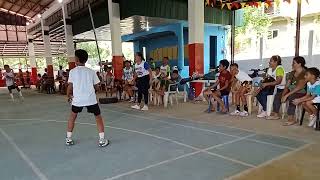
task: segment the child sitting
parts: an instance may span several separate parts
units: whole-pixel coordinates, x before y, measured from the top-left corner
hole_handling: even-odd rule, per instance
[[[114,77],[111,71],[112,71],[112,68],[111,67],[107,67],[106,70],[104,81],[105,79],[106,94],[107,98],[108,97],[109,92],[111,96],[113,95],[114,81]]]
[[[238,64],[234,63],[235,64],[231,64],[230,68],[230,72],[233,77],[234,77],[234,81],[238,81],[238,82],[240,85],[234,95],[235,95],[236,110],[232,113],[231,114],[231,115],[236,116],[244,116],[244,117],[249,115],[248,110],[247,102],[245,94],[248,94],[246,93],[250,92],[252,83],[252,78],[246,73],[238,69]],[[243,106],[243,110],[241,113],[240,106],[240,101],[242,101]]]
[[[174,89],[176,89],[179,84],[176,83],[179,83],[180,82],[182,78],[181,77],[179,74],[179,71],[177,70],[173,70],[171,77],[169,80],[169,84],[176,84],[178,85],[172,86],[171,87],[170,91],[174,91]]]
[[[134,102],[133,91],[134,81],[133,82],[134,76],[133,78],[134,73],[133,68],[131,66],[131,62],[129,61],[125,61],[125,68],[123,70],[123,78],[122,78],[124,82],[124,90],[126,94],[128,94],[130,101],[130,102]]]
[[[297,99],[296,99],[292,102],[296,105],[302,104],[303,108],[307,111],[310,116],[309,119],[309,127],[314,127],[316,126],[317,110],[315,106],[314,107],[314,103],[320,103],[320,83],[319,79],[320,73],[319,69],[312,67],[313,68],[308,68],[305,75],[305,78],[308,83],[307,84],[307,93],[304,97]]]
[[[219,70],[219,74],[217,82],[212,86],[211,86],[204,91],[204,96],[208,102],[214,100],[220,105],[222,114],[223,113],[225,113],[228,111],[224,105],[224,103],[221,98],[224,96],[230,95],[229,94],[231,89],[231,85],[230,87],[232,76],[228,70],[229,64],[228,60],[225,59],[220,61]],[[219,89],[216,88],[219,86]],[[213,109],[212,109],[213,111],[215,110]]]

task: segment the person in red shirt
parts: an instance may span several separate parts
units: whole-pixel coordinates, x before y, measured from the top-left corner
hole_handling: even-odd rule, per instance
[[[223,59],[225,60],[221,60],[219,66],[219,74],[217,82],[212,86],[211,86],[204,91],[204,96],[209,103],[210,99],[211,101],[215,100],[219,104],[221,108],[221,112],[225,113],[227,111],[221,98],[222,96],[229,95],[231,88],[231,83],[232,77],[231,73],[226,69],[228,69],[230,64],[228,61],[229,60]],[[209,98],[212,97],[211,99]]]

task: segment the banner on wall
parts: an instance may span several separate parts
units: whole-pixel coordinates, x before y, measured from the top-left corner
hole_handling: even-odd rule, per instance
[[[272,4],[274,1],[278,6],[280,3],[280,1],[291,3],[291,0],[205,0],[205,6],[209,6],[224,9],[222,8],[226,8],[230,10],[236,10],[247,7],[260,7],[263,5],[267,8],[273,5]],[[299,3],[303,2],[301,1],[303,0],[298,0]],[[304,0],[308,3],[309,3],[308,0]]]

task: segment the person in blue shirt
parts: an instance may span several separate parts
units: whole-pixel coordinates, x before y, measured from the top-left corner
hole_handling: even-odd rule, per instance
[[[320,103],[320,80],[318,79],[320,76],[320,72],[318,68],[312,67],[313,68],[308,68],[306,72],[305,78],[308,83],[307,84],[307,93],[304,97],[294,100],[294,104],[297,105],[302,104],[303,108],[308,112],[310,116],[309,119],[309,127],[314,127],[316,123],[316,118],[317,110],[315,106],[314,107],[314,103]]]

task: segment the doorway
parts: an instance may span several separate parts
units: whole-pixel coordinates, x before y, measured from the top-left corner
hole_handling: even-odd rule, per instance
[[[217,64],[217,36],[210,36],[210,69],[216,68]]]

